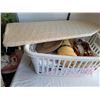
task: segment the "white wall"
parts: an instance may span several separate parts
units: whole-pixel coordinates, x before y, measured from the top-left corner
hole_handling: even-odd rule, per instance
[[[19,20],[22,22],[26,22],[35,21],[39,21],[52,20],[62,20],[67,18],[67,13],[18,13]]]
[[[100,12],[99,14],[99,26],[100,24]]]
[[[67,14],[69,13],[18,13],[18,15],[20,22],[24,22],[37,21],[52,20],[62,20],[67,18]],[[93,22],[98,23],[100,24],[100,13],[71,13],[71,19],[69,20],[78,20],[89,21]]]
[[[71,16],[71,20],[79,20],[88,21],[96,23],[100,25],[100,13],[72,13]]]

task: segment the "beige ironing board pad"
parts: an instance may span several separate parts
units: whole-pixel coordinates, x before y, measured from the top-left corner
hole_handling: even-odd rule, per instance
[[[4,40],[3,42],[6,47],[18,46],[28,44],[32,44],[44,42],[48,41],[52,41],[66,39],[81,37],[90,36],[94,34],[100,30],[100,26],[92,23],[79,21],[68,21],[64,20],[62,21],[52,21],[36,22],[19,23],[11,23],[7,25],[5,33]]]

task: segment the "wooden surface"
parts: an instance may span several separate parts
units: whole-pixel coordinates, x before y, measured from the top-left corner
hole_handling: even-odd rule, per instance
[[[68,21],[64,20],[62,21],[53,21],[37,22],[21,23],[11,23],[7,25],[5,34],[4,39],[4,41],[3,42],[6,47],[16,46],[28,44],[40,43],[43,42],[59,40],[73,38],[81,37],[90,36],[94,34],[100,30],[100,26],[98,26],[98,25],[87,22],[75,21]]]

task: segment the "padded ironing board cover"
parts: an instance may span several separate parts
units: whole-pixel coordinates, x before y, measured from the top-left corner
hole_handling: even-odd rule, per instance
[[[38,22],[16,23],[11,23],[7,24],[6,30],[5,33],[4,40],[3,42],[6,47],[21,46],[19,45],[31,44],[40,43],[48,41],[52,41],[66,39],[81,37],[83,37],[90,36],[94,34],[100,30],[100,26],[96,24],[88,22],[78,21],[69,21],[64,20],[60,21],[46,21]]]

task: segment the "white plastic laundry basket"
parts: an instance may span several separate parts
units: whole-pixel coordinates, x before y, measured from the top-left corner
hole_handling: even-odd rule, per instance
[[[100,44],[99,46],[100,41],[99,36],[100,38],[99,33],[96,34],[90,37],[90,39],[88,41],[92,50],[97,54],[97,56],[91,57],[74,56],[65,56],[59,55],[49,54],[37,53],[35,50],[35,45],[27,45],[25,46],[25,50],[30,57],[31,57],[33,65],[34,65],[35,70],[37,74],[48,75],[54,75],[61,76],[71,74],[87,74],[91,73],[95,70],[100,66]],[[98,43],[95,42],[97,41]],[[67,61],[67,66],[66,64]],[[61,63],[62,62],[64,63]]]

